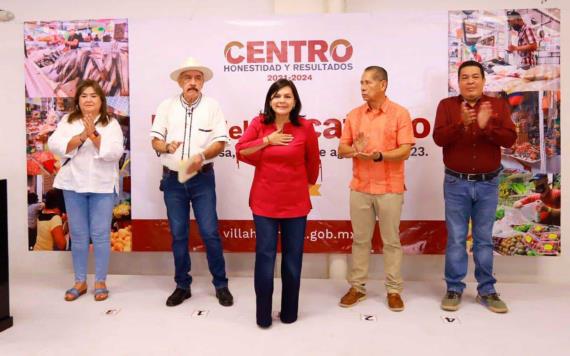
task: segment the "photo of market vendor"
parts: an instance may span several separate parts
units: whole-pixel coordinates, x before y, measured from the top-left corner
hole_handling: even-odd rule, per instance
[[[526,25],[522,17],[518,11],[507,11],[508,26],[518,33],[518,41],[517,45],[509,44],[507,50],[509,52],[516,52],[520,58],[520,67],[526,69],[536,66],[537,62],[536,55],[536,51],[538,47],[536,37],[532,28]]]
[[[81,33],[76,32],[76,29],[74,25],[70,25],[68,28],[68,32],[69,34],[67,39],[65,42],[65,46],[70,49],[76,49],[79,47],[79,43],[84,41],[83,37],[82,37]]]
[[[552,188],[549,183],[547,174],[541,173],[537,173],[532,177],[530,181],[534,182],[534,189],[535,193],[527,196],[517,201],[513,205],[513,207],[519,209],[528,204],[536,202],[537,203],[536,208],[538,215],[538,222],[549,225],[560,225],[561,190]]]
[[[448,86],[450,96],[458,95],[459,91],[456,73],[458,67],[467,60],[475,60],[483,65],[486,79],[484,92],[504,92],[508,94],[523,92],[557,91],[560,87],[560,9],[524,9],[494,10],[457,10],[449,12],[448,50],[449,56]]]
[[[114,20],[110,19],[77,21],[68,22],[54,21],[46,22],[42,21],[28,22],[24,23],[25,77],[25,86],[27,98],[75,97],[74,91],[79,81],[89,79],[94,80],[100,84],[106,97],[123,96],[129,96],[129,86],[128,63],[129,54],[128,43],[128,22],[123,19]],[[103,41],[97,41],[102,35]]]

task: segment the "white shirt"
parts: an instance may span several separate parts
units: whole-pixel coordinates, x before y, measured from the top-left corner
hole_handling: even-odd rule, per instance
[[[65,190],[70,190],[80,193],[90,192],[95,193],[119,193],[119,172],[118,163],[124,151],[122,130],[117,120],[113,119],[105,126],[96,123],[96,128],[101,138],[99,152],[89,138],[79,147],[66,154],[67,146],[72,137],[79,134],[85,129],[81,119],[77,119],[68,124],[68,115],[65,115],[59,123],[57,128],[48,141],[48,147],[55,154],[61,157],[62,166],[69,157],[68,163],[61,167],[54,181],[54,187]]]
[[[180,161],[201,153],[213,142],[229,142],[227,124],[219,104],[213,99],[202,95],[193,105],[187,105],[180,95],[165,100],[158,106],[151,131],[150,136],[167,142],[178,141],[182,143],[173,154],[161,153],[160,158],[163,165],[174,171],[178,172]],[[213,160],[209,159],[205,164]]]

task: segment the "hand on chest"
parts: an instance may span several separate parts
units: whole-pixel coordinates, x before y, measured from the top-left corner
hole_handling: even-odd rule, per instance
[[[261,137],[265,137],[274,134],[277,130],[284,136],[292,137],[290,142],[283,142],[286,140],[279,140],[277,136],[272,139],[273,143],[268,146],[264,151],[264,156],[277,158],[282,157],[303,157],[305,148],[306,136],[302,127],[293,126],[292,124],[285,124],[280,131],[275,125],[269,125],[268,127],[264,127],[261,133]]]
[[[360,136],[364,138],[363,142],[364,148],[363,152],[370,152],[380,150],[393,149],[397,147],[397,135],[398,131],[397,122],[394,120],[389,120],[385,118],[376,118],[373,120],[367,120],[360,123],[353,132],[353,138],[355,141]]]

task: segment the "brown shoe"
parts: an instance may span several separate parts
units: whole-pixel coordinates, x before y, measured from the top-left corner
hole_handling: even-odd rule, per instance
[[[358,303],[358,302],[362,301],[366,299],[366,294],[358,291],[355,288],[351,287],[347,293],[341,298],[339,305],[342,307],[351,307]]]
[[[396,293],[388,293],[387,297],[387,301],[389,309],[392,311],[403,311],[404,309],[404,303],[400,296],[400,294]]]

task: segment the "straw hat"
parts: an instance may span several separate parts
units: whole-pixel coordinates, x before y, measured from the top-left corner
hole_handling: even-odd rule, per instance
[[[211,69],[207,67],[202,65],[199,61],[192,57],[189,57],[181,64],[179,68],[175,70],[170,74],[170,78],[175,81],[177,81],[180,74],[186,71],[190,70],[194,70],[199,71],[203,74],[204,78],[204,82],[205,82],[213,78],[213,73]]]

